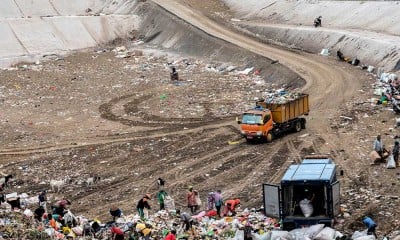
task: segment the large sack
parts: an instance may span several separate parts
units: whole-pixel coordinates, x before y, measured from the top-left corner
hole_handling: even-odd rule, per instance
[[[335,230],[329,227],[326,227],[320,231],[315,237],[314,240],[333,240],[335,235]]]
[[[301,228],[295,229],[289,232],[292,236],[293,239],[298,240],[310,240],[309,235],[308,237],[307,231],[310,229],[307,227],[305,228]]]
[[[386,168],[388,169],[392,169],[396,168],[396,163],[395,163],[393,155],[391,154],[388,159]]]
[[[242,230],[237,230],[235,235],[234,240],[243,240],[244,238],[244,231]]]
[[[381,160],[381,158],[379,154],[377,153],[379,152],[373,151],[370,153],[370,157],[371,159],[374,163]]]
[[[254,233],[252,235],[253,240],[271,240],[271,232],[267,232],[267,233],[260,234]]]
[[[400,235],[398,235],[394,237],[393,240],[400,240]]]
[[[78,226],[73,228],[72,227],[72,231],[78,236],[82,236],[83,232],[83,231],[82,227]]]
[[[310,239],[312,239],[324,228],[324,224],[315,224],[317,225],[313,225],[309,227],[306,231],[306,233]]]
[[[171,211],[171,210],[175,210],[175,204],[173,199],[169,196],[167,196],[164,201],[164,203],[165,209]]]
[[[301,200],[299,204],[302,212],[305,217],[309,217],[313,214],[313,210],[314,210],[310,200],[306,199],[302,199],[304,200]]]
[[[355,239],[360,237],[367,236],[367,228],[366,230],[359,232],[361,231],[355,231],[352,236],[351,239]]]
[[[376,239],[374,235],[366,235],[368,236],[364,236],[353,239],[355,240],[375,240]]]
[[[272,230],[271,236],[271,240],[278,240],[280,239],[291,240],[293,239],[290,233],[286,231],[282,231],[274,230],[273,232]]]
[[[337,231],[335,233],[334,239],[341,238],[344,236],[341,232]]]
[[[29,218],[33,217],[33,213],[30,209],[26,209],[23,213],[27,218]]]

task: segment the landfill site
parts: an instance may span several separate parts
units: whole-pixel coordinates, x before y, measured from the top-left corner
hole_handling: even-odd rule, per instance
[[[398,164],[400,133],[400,25],[400,1],[236,0],[104,0],[80,1],[49,0],[1,0],[0,8],[0,239],[203,239],[306,240],[355,239],[359,240],[400,239],[400,173]]]

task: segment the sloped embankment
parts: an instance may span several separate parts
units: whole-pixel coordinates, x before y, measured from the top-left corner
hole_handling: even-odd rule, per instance
[[[157,6],[153,4],[148,4],[141,13],[142,21],[139,31],[146,43],[189,55],[196,56],[209,59],[210,63],[214,61],[225,61],[249,67],[254,67],[259,70],[265,79],[271,82],[279,84],[287,84],[292,87],[300,87],[306,82],[286,67],[278,63],[274,63],[271,59],[265,58],[246,50],[239,48],[232,44],[211,36],[179,19],[175,16],[161,9]]]
[[[398,25],[399,16],[400,6],[397,1],[389,1],[385,2],[379,1],[278,1],[271,0],[265,1],[250,0],[244,4],[238,0],[224,0],[225,3],[235,11],[236,17],[242,19],[237,24],[240,28],[245,29],[263,40],[280,43],[318,54],[322,48],[329,48],[335,53],[339,49],[348,57],[357,57],[364,64],[369,64],[389,70],[400,70],[400,36],[400,29]],[[316,28],[312,27],[313,19],[318,16],[322,16],[322,28]],[[350,8],[352,11],[343,11]]]

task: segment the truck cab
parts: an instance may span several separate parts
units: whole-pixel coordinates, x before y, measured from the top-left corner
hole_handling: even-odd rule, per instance
[[[245,137],[247,140],[260,139],[265,136],[268,141],[272,141],[272,137],[273,121],[270,110],[257,106],[256,108],[247,111],[242,115],[242,119],[238,121],[241,125],[241,135]]]
[[[299,164],[294,164],[288,167],[280,182],[280,185],[267,184],[263,184],[263,199],[265,212],[267,216],[281,219],[282,223],[281,227],[285,230],[289,230],[308,226],[316,224],[324,224],[327,226],[333,226],[334,217],[338,215],[340,210],[340,186],[336,174],[336,166],[329,157],[307,157]],[[300,202],[312,194],[314,198],[311,203],[313,207],[313,213],[309,216],[305,216],[300,207]]]

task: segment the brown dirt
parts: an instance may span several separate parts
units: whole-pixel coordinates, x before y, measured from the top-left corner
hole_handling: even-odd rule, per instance
[[[186,0],[187,6],[201,9],[189,11],[185,6],[169,0],[154,1],[188,22],[214,36],[267,57],[279,60],[308,81],[302,90],[310,94],[312,108],[305,131],[280,138],[270,144],[248,144],[241,140],[234,119],[240,108],[234,108],[238,102],[249,102],[253,96],[247,94],[252,79],[244,79],[244,84],[237,84],[238,79],[202,71],[201,63],[197,69],[186,73],[186,80],[191,78],[193,83],[183,86],[175,86],[168,81],[167,70],[160,68],[167,58],[158,57],[148,60],[140,58],[116,59],[111,52],[100,53],[90,52],[73,54],[63,60],[45,63],[41,70],[1,71],[0,76],[3,80],[1,92],[1,116],[2,147],[0,151],[0,162],[3,172],[14,172],[17,177],[10,191],[26,191],[32,194],[47,187],[50,179],[60,179],[65,175],[71,176],[75,183],[67,185],[60,193],[52,193],[53,199],[65,196],[73,201],[72,209],[77,213],[106,219],[109,206],[117,202],[126,213],[134,213],[136,203],[144,193],[156,194],[155,180],[158,176],[167,180],[167,191],[175,198],[178,205],[183,207],[185,191],[188,185],[193,185],[204,197],[208,191],[221,189],[225,197],[240,197],[245,207],[259,207],[262,203],[262,182],[278,182],[283,172],[290,163],[298,161],[307,153],[330,153],[346,175],[339,178],[342,182],[342,195],[344,207],[352,216],[337,226],[339,230],[348,231],[361,227],[357,223],[362,214],[371,213],[378,222],[380,233],[389,232],[399,226],[399,213],[395,208],[398,204],[397,174],[395,170],[388,170],[381,166],[370,166],[368,157],[374,136],[380,132],[386,144],[391,145],[391,138],[397,133],[397,129],[389,130],[392,126],[392,113],[370,105],[370,85],[373,81],[371,76],[349,65],[315,55],[278,49],[260,43],[218,24],[203,16],[200,12],[207,12],[207,16],[223,11],[222,5],[217,4],[217,12],[213,8],[218,1],[206,1]],[[92,186],[80,183],[92,174],[98,174],[104,180]],[[220,94],[212,103],[201,100],[208,94]],[[194,114],[191,118],[175,117],[177,108],[179,113]],[[193,111],[193,105],[183,105],[192,98],[199,111]],[[232,111],[226,111],[220,117],[221,107],[231,106]],[[341,115],[354,117],[354,121],[342,120]],[[174,99],[164,101],[159,97],[163,94]],[[238,93],[230,97],[220,97],[232,92]],[[368,203],[376,203],[373,211]],[[239,140],[238,144],[227,143]],[[158,204],[153,200],[154,209]]]

